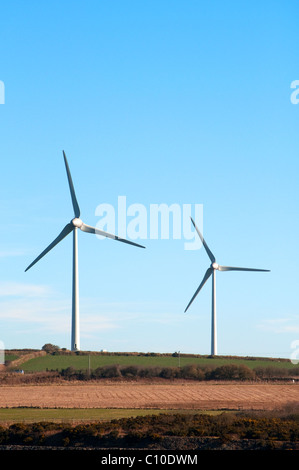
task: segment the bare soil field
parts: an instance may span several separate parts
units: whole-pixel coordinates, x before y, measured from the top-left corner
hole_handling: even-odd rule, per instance
[[[293,383],[288,384],[272,383],[216,383],[176,381],[163,383],[159,382],[148,383],[134,382],[107,382],[97,383],[70,383],[47,385],[26,385],[0,386],[0,408],[9,407],[72,408],[137,408],[178,409],[203,409],[215,410],[220,409],[243,410],[270,410],[282,407],[289,403],[299,402],[299,384]]]

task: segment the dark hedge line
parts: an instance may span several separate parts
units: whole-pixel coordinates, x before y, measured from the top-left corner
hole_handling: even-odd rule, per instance
[[[94,380],[106,378],[153,378],[157,377],[167,379],[183,379],[204,381],[215,380],[239,380],[243,381],[247,380],[270,379],[288,379],[294,376],[294,371],[299,376],[299,370],[291,370],[274,367],[260,368],[252,369],[244,365],[237,365],[233,364],[216,367],[203,366],[191,364],[181,367],[154,367],[128,366],[112,365],[100,367],[91,371],[76,371],[73,367],[69,367],[61,371],[61,376],[70,380]]]
[[[0,374],[0,384],[57,383],[64,379],[68,381],[74,380],[78,380],[82,381],[108,379],[133,380],[157,378],[168,380],[180,379],[184,380],[209,381],[213,380],[222,381],[258,381],[271,380],[282,381],[299,380],[299,368],[293,369],[277,368],[272,366],[252,369],[244,365],[237,365],[233,364],[216,367],[191,364],[181,367],[156,367],[158,366],[145,367],[132,365],[130,366],[110,365],[100,367],[94,370],[77,370],[72,367],[69,367],[60,371],[56,370],[41,372],[36,372],[21,374],[6,372]]]

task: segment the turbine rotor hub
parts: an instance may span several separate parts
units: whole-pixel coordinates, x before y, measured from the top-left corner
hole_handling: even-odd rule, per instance
[[[212,262],[212,267],[217,270],[218,270],[219,266],[218,263],[214,262],[213,264]]]
[[[79,228],[83,225],[83,221],[79,218],[73,218],[75,219],[71,219],[73,220],[71,221],[74,226],[78,228]]]

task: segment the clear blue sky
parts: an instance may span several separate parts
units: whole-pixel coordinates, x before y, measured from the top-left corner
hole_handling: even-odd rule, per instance
[[[299,79],[298,58],[298,1],[262,1],[134,1],[70,0],[46,2],[14,0],[1,2],[0,55],[0,79],[5,85],[5,105],[0,105],[1,207],[0,245],[0,339],[7,348],[40,348],[47,342],[70,348],[72,236],[68,237],[28,272],[23,271],[57,235],[73,214],[62,154],[63,148],[67,155],[84,223],[97,225],[96,207],[103,202],[117,207],[118,196],[126,196],[128,205],[138,203],[149,209],[151,204],[202,204],[204,236],[220,264],[270,269],[270,273],[217,273],[218,354],[235,355],[291,357],[293,341],[299,341],[298,276],[298,234],[299,106],[291,103],[291,82]],[[207,283],[186,314],[184,310],[209,266],[209,260],[204,250],[190,251],[184,249],[184,240],[142,240],[146,251],[109,240],[98,240],[95,236],[79,233],[79,257],[81,348],[87,350],[175,352],[210,354],[211,280]]]

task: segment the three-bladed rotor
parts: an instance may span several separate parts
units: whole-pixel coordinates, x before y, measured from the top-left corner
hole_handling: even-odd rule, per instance
[[[76,196],[72,179],[69,167],[66,156],[63,150],[63,155],[66,169],[69,186],[74,213],[75,217],[66,225],[60,233],[50,245],[28,266],[25,271],[27,271],[69,234],[75,229],[79,228],[81,231],[102,236],[109,238],[128,244],[136,246],[142,248],[146,248],[143,246],[138,244],[110,233],[106,232],[94,227],[85,224],[80,218],[80,210]]]
[[[262,269],[248,268],[236,267],[226,266],[222,266],[217,263],[214,255],[209,248],[201,233],[195,223],[191,217],[191,220],[199,236],[208,255],[211,261],[211,265],[207,270],[205,274],[201,283],[184,311],[186,312],[200,291],[213,272],[214,270],[223,271],[254,271],[269,272],[269,270]]]
[[[216,326],[216,271],[258,271],[269,272],[269,270],[262,269],[248,268],[224,266],[218,264],[214,255],[209,248],[201,233],[192,218],[190,218],[198,234],[209,257],[211,262],[210,266],[207,270],[199,286],[190,301],[185,310],[186,313],[192,303],[211,275],[213,275],[212,280],[212,331],[211,350],[211,354],[213,355],[217,354]]]
[[[70,192],[74,213],[74,217],[63,229],[60,233],[48,247],[24,270],[27,271],[42,258],[69,234],[73,231],[73,289],[72,312],[72,329],[71,350],[80,350],[79,327],[79,317],[78,272],[77,238],[77,230],[79,229],[84,232],[99,235],[125,243],[142,248],[146,248],[143,246],[138,244],[101,230],[86,224],[80,219],[80,210],[76,196],[72,179],[67,160],[63,150],[63,155],[66,169]]]

